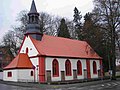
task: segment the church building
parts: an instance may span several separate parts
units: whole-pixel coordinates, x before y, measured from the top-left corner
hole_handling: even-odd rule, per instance
[[[40,31],[40,26],[38,22],[39,20],[39,14],[37,11],[34,0],[32,2],[31,8],[29,14],[28,12],[29,21],[26,27],[26,31],[27,30],[19,52],[17,56],[12,61],[9,65],[4,68],[4,72],[3,79],[5,81],[26,82],[39,82],[41,83],[61,81],[81,80],[88,79],[100,78],[102,75],[102,67],[101,69],[102,63],[102,59],[90,46],[86,41],[81,41],[75,40],[59,37],[51,36],[43,34]]]

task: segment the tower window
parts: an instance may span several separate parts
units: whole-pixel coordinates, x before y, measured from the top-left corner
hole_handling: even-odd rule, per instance
[[[32,23],[32,16],[29,16],[29,23]]]
[[[32,22],[34,22],[34,16],[32,16]]]
[[[39,17],[35,16],[35,22],[38,23],[38,18]]]

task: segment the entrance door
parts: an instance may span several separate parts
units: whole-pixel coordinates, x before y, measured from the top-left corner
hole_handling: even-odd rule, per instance
[[[90,67],[90,60],[86,60],[87,72],[87,78],[90,79],[91,78]]]

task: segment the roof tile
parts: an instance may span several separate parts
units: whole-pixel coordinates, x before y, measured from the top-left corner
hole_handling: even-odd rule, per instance
[[[58,37],[46,35],[43,35],[42,40],[40,41],[34,39],[30,36],[31,39],[33,43],[37,49],[41,56],[42,55],[51,56],[70,57],[85,58],[93,58],[102,59],[90,46],[87,42],[83,41],[74,40],[65,38]]]
[[[4,68],[5,69],[22,69],[20,68],[25,69],[32,69],[33,67],[33,65],[30,60],[27,54],[19,53],[12,61],[9,65]]]

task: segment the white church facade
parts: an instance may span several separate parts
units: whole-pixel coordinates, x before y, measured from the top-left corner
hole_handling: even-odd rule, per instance
[[[29,22],[26,28],[27,30],[26,35],[25,33],[24,39],[22,44],[18,55],[8,66],[4,68],[4,75],[3,80],[7,81],[11,81],[20,82],[18,81],[27,82],[25,81],[32,82],[38,82],[42,83],[58,81],[80,80],[86,79],[99,78],[103,76],[103,71],[101,67],[102,65],[102,58],[95,52],[94,51],[87,42],[83,41],[74,40],[60,37],[56,37],[43,34],[40,33],[40,28],[38,22],[39,13],[37,13],[36,7],[34,1],[35,0],[33,0],[31,8],[29,14],[28,12]]]

